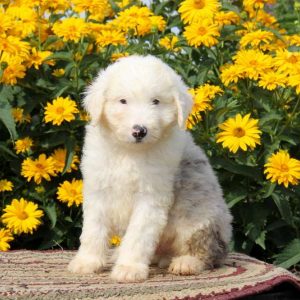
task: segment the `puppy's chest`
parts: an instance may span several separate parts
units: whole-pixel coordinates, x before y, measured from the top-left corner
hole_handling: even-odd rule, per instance
[[[99,169],[99,184],[102,189],[109,189],[111,193],[117,193],[115,194],[123,193],[127,194],[128,193],[133,193],[137,187],[140,177],[137,167],[135,163],[126,159],[112,159],[108,161],[104,168]]]
[[[109,215],[112,234],[117,234],[122,235],[124,234],[129,223],[132,212],[135,205],[136,198],[135,196],[139,188],[140,175],[135,163],[124,159],[114,159],[116,160],[108,161],[106,174],[102,174],[99,182],[106,195],[106,199],[107,211]]]

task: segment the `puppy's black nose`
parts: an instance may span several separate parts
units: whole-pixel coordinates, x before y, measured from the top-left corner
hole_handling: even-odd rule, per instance
[[[147,135],[147,128],[143,126],[138,125],[134,125],[132,129],[132,136],[136,138],[137,140],[141,140],[143,138]]]

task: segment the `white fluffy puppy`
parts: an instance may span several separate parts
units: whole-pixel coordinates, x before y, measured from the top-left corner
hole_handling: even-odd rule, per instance
[[[102,71],[93,83],[88,89],[84,104],[91,117],[91,123],[87,126],[81,167],[84,181],[83,226],[79,251],[69,265],[69,270],[78,273],[100,272],[105,265],[109,239],[114,233],[123,236],[111,277],[120,282],[125,282],[145,280],[148,276],[149,264],[155,260],[162,266],[168,264],[170,272],[183,275],[196,274],[207,268],[220,264],[226,255],[228,243],[231,237],[231,216],[222,196],[222,192],[207,158],[200,148],[195,145],[189,132],[182,129],[192,106],[192,101],[186,86],[174,71],[160,60],[152,56],[131,56],[123,58]]]

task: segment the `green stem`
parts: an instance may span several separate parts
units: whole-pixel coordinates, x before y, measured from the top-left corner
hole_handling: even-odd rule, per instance
[[[298,109],[300,102],[300,96],[299,96],[293,110],[286,123],[282,128],[278,135],[280,136],[284,131],[290,124],[293,120],[295,115],[298,111]]]

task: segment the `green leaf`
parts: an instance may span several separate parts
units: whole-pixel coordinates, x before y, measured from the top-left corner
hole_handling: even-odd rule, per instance
[[[18,156],[14,153],[7,147],[6,143],[2,142],[0,142],[0,153],[3,152],[4,152],[13,157],[13,158],[17,158]]]
[[[45,59],[44,61],[55,60],[72,61],[73,61],[72,53],[70,52],[60,51],[58,51],[54,53]]]
[[[276,258],[275,263],[279,265],[278,266],[285,268],[289,268],[294,265],[295,265],[300,262],[300,239],[295,239],[285,247],[282,252],[277,255]]]
[[[277,113],[271,112],[273,113],[269,113],[264,116],[260,118],[259,123],[260,126],[262,126],[266,123],[270,122],[274,123],[274,121],[282,120],[283,116]]]
[[[231,198],[233,199],[228,199],[227,203],[229,208],[231,208],[242,200],[246,198],[248,196],[245,194],[241,195],[240,195],[233,197]]]
[[[66,148],[67,152],[66,157],[65,166],[63,170],[62,174],[63,176],[70,167],[71,167],[71,162],[72,164],[73,157],[75,153],[76,140],[72,137],[69,137],[66,142]]]
[[[276,187],[276,185],[277,184],[268,182],[267,185],[266,184],[264,191],[265,189],[265,193],[263,194],[262,198],[268,198],[274,191]]]
[[[16,125],[11,112],[12,110],[12,108],[7,99],[8,98],[3,97],[2,93],[0,93],[0,119],[3,123],[9,132],[10,136],[12,140],[16,140],[18,137],[18,135],[16,129]]]
[[[260,225],[252,223],[248,223],[246,227],[246,230],[245,235],[247,236],[258,245],[265,250],[266,249],[265,244],[265,240],[266,232],[264,229],[263,231]]]
[[[116,2],[112,0],[108,0],[109,3],[114,12],[117,14],[120,10],[119,6],[115,3]]]
[[[262,249],[266,250],[265,241],[266,235],[266,231],[261,231],[259,235],[256,237],[255,242],[257,245],[261,246]]]
[[[290,206],[289,202],[281,197],[274,193],[271,196],[275,203],[282,217],[289,225],[294,226],[293,215]]]
[[[70,216],[66,216],[64,219],[66,222],[73,223],[73,221],[71,217]]]
[[[257,167],[252,167],[238,164],[233,161],[218,157],[216,157],[212,160],[213,165],[218,165],[225,169],[226,170],[235,174],[239,174],[248,177],[250,177],[257,180],[262,180],[260,172]]]
[[[46,213],[51,223],[51,227],[50,227],[51,229],[55,227],[57,220],[56,204],[54,203],[51,204],[43,207],[43,209]]]
[[[65,85],[62,87],[57,91],[56,90],[52,97],[53,99],[59,97],[69,89],[70,89],[70,85]]]
[[[288,143],[293,145],[296,146],[298,142],[298,138],[299,138],[298,136],[294,138],[293,137],[293,136],[280,135],[278,138],[279,140],[288,142]]]
[[[52,35],[48,37],[44,43],[43,46],[44,49],[48,49],[46,48],[60,39],[56,36]]]

